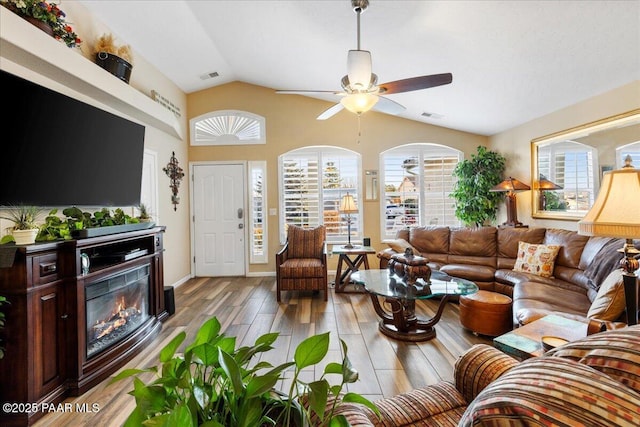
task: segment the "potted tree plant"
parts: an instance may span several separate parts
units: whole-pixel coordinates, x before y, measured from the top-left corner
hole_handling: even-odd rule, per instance
[[[9,229],[15,243],[21,245],[34,244],[39,228],[35,222],[40,211],[37,207],[31,206],[16,206],[9,209],[9,213],[8,216],[1,216],[0,218],[11,221],[14,225]]]
[[[457,179],[450,197],[455,199],[455,216],[465,224],[470,225],[481,226],[496,220],[497,209],[504,196],[502,192],[491,192],[490,189],[502,181],[506,162],[505,157],[482,146],[477,146],[477,154],[472,154],[471,159],[463,160],[456,165],[452,175]]]
[[[133,65],[132,54],[130,46],[126,45],[117,46],[114,41],[113,34],[104,34],[98,39],[94,48],[94,52],[96,55],[96,63],[103,68],[126,83],[129,83],[129,81]]]
[[[134,376],[134,390],[130,392],[136,399],[136,406],[125,422],[124,427],[148,425],[177,427],[188,426],[216,427],[229,426],[297,426],[310,425],[312,418],[315,425],[348,426],[344,416],[335,414],[335,409],[343,402],[359,402],[379,413],[377,407],[367,399],[355,393],[341,393],[344,386],[357,380],[359,375],[353,368],[347,356],[347,345],[341,341],[343,354],[342,363],[328,363],[321,378],[312,382],[304,382],[300,375],[303,369],[319,364],[329,352],[329,332],[312,336],[304,340],[297,346],[293,360],[275,367],[264,360],[264,353],[271,349],[279,333],[268,333],[258,338],[253,345],[236,348],[236,338],[220,334],[221,326],[217,318],[213,317],[201,326],[192,342],[188,344],[182,354],[176,352],[187,336],[183,330],[159,353],[160,367],[124,370],[112,379],[111,383]],[[274,388],[280,380],[291,381],[287,392],[276,392]],[[156,379],[146,385],[138,376],[149,372],[156,374]],[[330,385],[328,376],[340,378],[340,384]],[[293,368],[293,374],[285,378],[284,371]],[[261,355],[261,361],[254,363],[252,357]]]

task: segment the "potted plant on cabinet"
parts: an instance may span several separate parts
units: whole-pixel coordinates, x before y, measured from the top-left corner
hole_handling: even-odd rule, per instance
[[[34,243],[39,230],[36,220],[40,211],[37,207],[31,206],[16,206],[11,208],[10,207],[8,216],[1,216],[0,218],[11,221],[14,225],[8,229],[16,244],[21,245],[33,244]]]
[[[214,316],[200,327],[193,342],[187,345],[182,355],[176,353],[186,337],[184,330],[159,352],[160,367],[124,370],[112,379],[111,383],[134,376],[134,390],[129,393],[136,398],[136,406],[125,422],[124,427],[148,425],[177,427],[190,426],[212,427],[231,426],[301,426],[312,424],[326,426],[348,426],[345,417],[334,412],[341,402],[357,402],[367,406],[377,413],[378,409],[372,402],[355,393],[342,394],[342,387],[359,379],[347,356],[347,345],[341,341],[343,356],[342,363],[327,363],[321,379],[308,383],[302,381],[300,374],[302,370],[319,364],[329,352],[329,332],[312,336],[302,341],[295,350],[294,360],[274,367],[264,360],[264,353],[272,349],[279,333],[268,333],[258,338],[253,345],[236,348],[236,338],[220,334],[221,324]],[[148,372],[155,372],[157,379],[146,385],[138,376]],[[287,393],[274,391],[276,384],[281,380],[290,381]],[[331,385],[326,376],[340,377],[340,384]],[[285,378],[284,372],[291,368],[294,374]],[[260,362],[252,363],[253,357],[262,355]]]
[[[472,154],[471,159],[460,161],[452,173],[457,180],[450,196],[455,200],[455,216],[465,224],[470,225],[481,226],[496,220],[496,214],[500,203],[503,199],[503,193],[489,191],[493,187],[502,181],[506,162],[505,157],[482,146],[477,146],[477,154]]]
[[[94,48],[94,52],[96,55],[96,63],[103,68],[126,83],[129,83],[132,67],[132,53],[129,45],[116,46],[113,35],[109,34],[104,34],[98,39]]]

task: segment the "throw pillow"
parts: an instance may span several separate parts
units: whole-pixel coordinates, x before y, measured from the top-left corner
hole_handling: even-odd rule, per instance
[[[616,269],[610,273],[601,285],[597,293],[596,297],[593,301],[586,317],[602,320],[613,321],[618,319],[626,309],[625,295],[624,291],[622,269]]]
[[[410,244],[410,243],[403,239],[396,239],[394,240],[388,241],[387,243],[395,252],[400,253],[404,253],[407,248],[411,248],[413,251],[414,255],[419,256],[422,254]]]
[[[520,241],[519,244],[517,258],[514,266],[513,271],[525,272],[543,277],[552,277],[556,258],[561,247],[558,245],[552,245],[532,244]]]

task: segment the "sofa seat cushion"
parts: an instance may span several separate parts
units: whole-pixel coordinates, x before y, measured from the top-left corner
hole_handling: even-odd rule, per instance
[[[582,288],[572,283],[561,280],[557,278],[546,278],[529,273],[515,271],[507,269],[500,269],[496,270],[495,277],[496,282],[514,286],[521,283],[528,282],[536,282],[560,287],[565,289],[569,289],[581,292]]]
[[[555,284],[548,284],[536,282],[524,282],[516,285],[513,292],[513,306],[514,324],[524,325],[553,312],[563,312],[571,314],[586,315],[591,305],[591,302],[588,297],[585,290],[571,289],[567,289],[559,287]]]
[[[480,265],[452,264],[448,264],[441,267],[439,270],[453,277],[457,277],[462,278],[476,282],[476,281],[485,282],[493,282],[496,270],[492,267]]]
[[[640,394],[599,371],[575,361],[553,357],[537,357],[525,361],[512,369],[485,388],[468,407],[458,426],[551,426],[615,426],[639,425]]]
[[[280,267],[280,274],[281,278],[323,277],[325,269],[322,263],[321,259],[313,258],[296,258],[292,259],[287,259]]]

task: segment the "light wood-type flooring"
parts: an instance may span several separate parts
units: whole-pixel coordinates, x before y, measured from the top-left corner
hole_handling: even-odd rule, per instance
[[[292,359],[296,344],[312,334],[331,331],[330,351],[326,361],[340,361],[340,338],[348,345],[348,355],[353,365],[359,372],[359,381],[349,386],[349,390],[363,395],[372,400],[390,396],[443,380],[453,381],[453,366],[457,358],[474,343],[491,343],[490,339],[475,335],[459,326],[459,304],[449,302],[440,321],[436,326],[437,336],[431,340],[419,343],[401,342],[382,335],[378,330],[378,319],[367,294],[341,293],[337,294],[330,288],[328,302],[324,302],[322,294],[299,292],[283,292],[281,305],[276,302],[275,277],[237,278],[194,278],[175,289],[176,313],[163,324],[162,332],[155,341],[128,363],[124,368],[146,367],[158,364],[157,353],[180,331],[186,330],[188,343],[201,324],[213,315],[220,320],[226,335],[236,336],[241,345],[252,344],[257,337],[268,332],[280,332],[274,348],[262,357],[275,365]],[[51,413],[36,422],[35,426],[75,427],[82,426],[100,427],[121,426],[134,406],[134,398],[127,393],[134,387],[128,380],[109,385],[107,379],[81,396],[65,400],[73,410]],[[438,299],[417,302],[416,313],[423,317],[431,317],[437,308]],[[98,407],[97,411],[84,413],[74,410],[77,405],[86,408]],[[324,361],[314,374],[320,376]]]

